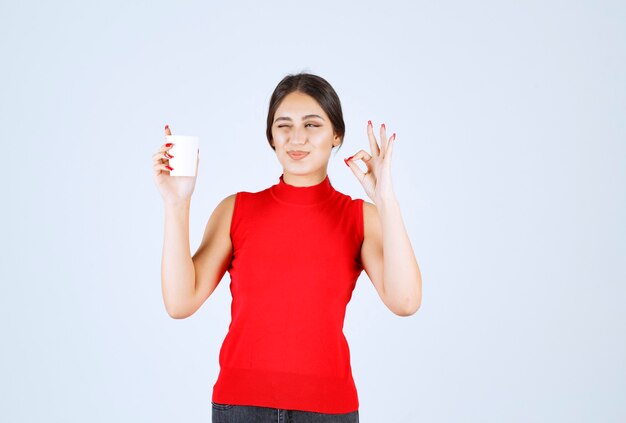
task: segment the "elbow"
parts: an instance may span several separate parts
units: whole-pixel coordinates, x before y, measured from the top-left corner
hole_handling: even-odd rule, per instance
[[[405,309],[394,311],[392,312],[398,316],[403,317],[407,317],[411,316],[416,313],[419,309],[419,305],[418,307],[407,308]]]
[[[405,308],[402,312],[398,313],[395,313],[401,317],[407,317],[411,316],[416,313],[419,309],[421,304],[416,305],[418,306],[413,306],[409,308]]]
[[[401,317],[408,317],[414,315],[418,311],[421,306],[421,295],[416,299],[409,299],[404,302],[404,306],[396,308],[393,312],[397,315]]]
[[[164,305],[167,313],[171,318],[179,320],[187,318],[194,314],[196,310],[194,307],[194,297],[175,297],[171,295],[163,295]]]
[[[404,292],[402,296],[385,302],[390,310],[395,314],[401,317],[408,317],[413,315],[420,309],[422,300],[421,278],[415,283],[410,283],[411,288]]]
[[[189,317],[188,313],[184,313],[182,310],[171,308],[166,308],[166,310],[169,316],[173,319],[179,320],[180,319],[184,319],[188,317]]]
[[[169,307],[166,303],[166,311],[169,316],[173,319],[178,319],[176,320],[184,319],[191,316],[193,312],[190,313],[188,307],[169,305]]]
[[[421,283],[421,278],[418,285],[419,287],[416,292],[415,292],[405,301],[405,305],[402,309],[402,311],[399,315],[403,317],[408,317],[416,313],[420,309],[422,300]]]
[[[179,320],[182,319],[189,317],[189,315],[185,313],[173,312],[168,311],[168,315],[173,319]]]

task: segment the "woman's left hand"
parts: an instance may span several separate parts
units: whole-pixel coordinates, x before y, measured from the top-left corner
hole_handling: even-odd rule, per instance
[[[394,195],[391,179],[391,160],[393,151],[393,147],[396,137],[395,132],[391,137],[387,138],[385,125],[381,124],[380,131],[381,146],[380,148],[374,135],[372,122],[368,120],[367,132],[370,144],[371,155],[362,149],[354,155],[343,161],[348,165],[363,187],[366,193],[375,204],[378,204],[386,198],[393,197]],[[367,168],[367,172],[363,172],[355,162],[360,158],[365,164]]]

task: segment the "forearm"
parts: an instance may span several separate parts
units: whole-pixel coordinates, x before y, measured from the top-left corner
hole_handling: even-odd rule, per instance
[[[383,241],[384,292],[390,303],[395,305],[399,309],[409,313],[415,312],[421,305],[421,294],[422,290],[421,275],[417,261],[406,230],[403,221],[399,205],[395,196],[391,195],[387,197],[377,205],[381,221]]]
[[[166,309],[172,318],[182,316],[192,300],[195,289],[195,270],[190,251],[189,232],[189,221],[190,201],[178,204],[165,204],[165,225],[161,272],[163,297]]]

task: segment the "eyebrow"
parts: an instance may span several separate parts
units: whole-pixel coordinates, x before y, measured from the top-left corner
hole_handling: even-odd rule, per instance
[[[322,117],[316,114],[310,114],[303,116],[303,120],[308,118],[315,117],[319,118],[323,120],[324,120]],[[289,117],[277,117],[274,122],[276,122],[280,120],[284,120],[291,121],[293,120]]]

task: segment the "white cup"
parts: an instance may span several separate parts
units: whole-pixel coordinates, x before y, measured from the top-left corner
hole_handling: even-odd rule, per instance
[[[168,153],[175,157],[169,159],[169,165],[174,169],[170,172],[170,176],[196,176],[196,170],[199,147],[199,136],[171,135],[166,135],[167,142],[175,144],[168,151]]]

